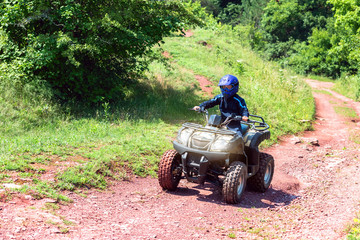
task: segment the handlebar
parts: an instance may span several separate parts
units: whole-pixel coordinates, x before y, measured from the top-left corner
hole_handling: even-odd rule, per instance
[[[249,117],[254,118],[260,119],[258,120],[249,119],[248,121],[244,121],[242,120],[242,116],[230,116],[225,119],[221,124],[220,126],[224,126],[228,125],[231,121],[240,121],[241,124],[245,124],[249,126],[250,128],[255,130],[258,131],[264,131],[270,128],[270,127],[261,116],[255,115],[250,114]],[[192,108],[188,110],[192,110],[201,113],[205,113],[206,117],[206,122],[208,122],[208,118],[209,114],[207,109],[202,110],[201,108],[198,110]]]
[[[197,110],[194,108],[190,108],[189,110],[195,111],[199,113],[205,113],[206,121],[207,123],[209,119],[209,114],[207,109],[202,110],[201,108]]]

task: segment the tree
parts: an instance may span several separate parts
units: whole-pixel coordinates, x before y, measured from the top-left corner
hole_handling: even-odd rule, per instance
[[[356,0],[329,0],[330,3],[334,5],[333,9],[335,13],[335,33],[332,39],[332,43],[333,47],[331,48],[330,53],[331,54],[338,57],[343,63],[343,70],[352,73],[358,73],[360,68],[360,1]]]
[[[269,1],[270,0],[243,0],[242,3],[243,12],[242,15],[242,21],[240,21],[244,24],[254,24],[256,28],[257,27],[259,26],[264,12],[264,9]]]
[[[281,58],[289,56],[291,49],[295,42],[299,41],[302,42],[306,41],[312,33],[312,29],[316,28],[320,29],[325,27],[327,23],[327,19],[333,15],[330,4],[328,4],[326,0],[293,0],[283,1],[271,0],[264,9],[264,14],[261,23],[261,29],[264,33],[262,38],[267,42],[265,51],[268,52],[269,58]]]
[[[220,0],[200,0],[198,1],[202,4],[200,5],[205,8],[208,13],[214,15],[214,16],[218,16],[221,10],[220,4]]]
[[[0,46],[0,60],[5,62],[18,64],[27,77],[27,81],[31,81],[31,76],[39,77],[47,81],[54,90],[57,96],[63,99],[76,98],[96,102],[103,98],[112,99],[118,96],[121,88],[128,84],[128,80],[137,73],[146,68],[148,56],[152,54],[152,47],[160,42],[173,31],[182,30],[185,24],[201,24],[200,20],[192,10],[202,11],[190,2],[173,0],[165,1],[128,0],[114,0],[110,1],[90,0],[86,1],[76,0],[17,0],[12,1],[2,0],[0,4],[0,27],[5,39]]]

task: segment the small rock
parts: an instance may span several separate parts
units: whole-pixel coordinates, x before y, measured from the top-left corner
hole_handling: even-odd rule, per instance
[[[50,232],[53,233],[60,233],[62,232],[58,229],[60,228],[54,227],[50,229]]]
[[[312,146],[306,146],[306,148],[304,148],[308,151],[313,151],[313,150]]]
[[[320,146],[318,139],[312,139],[310,142],[311,145],[316,146]]]
[[[44,199],[44,202],[47,203],[57,203],[58,201],[57,200],[48,198],[49,199]]]
[[[198,41],[197,43],[201,45],[206,46],[208,45],[206,41]]]
[[[31,200],[34,198],[30,195],[24,195],[22,198],[25,200]]]
[[[299,137],[295,137],[292,139],[292,143],[294,144],[298,144],[302,142],[300,138]]]
[[[32,182],[32,179],[21,178],[17,178],[14,182],[18,184],[21,184],[28,183]]]
[[[6,188],[13,189],[18,189],[22,187],[23,186],[11,183],[5,183],[2,185]]]

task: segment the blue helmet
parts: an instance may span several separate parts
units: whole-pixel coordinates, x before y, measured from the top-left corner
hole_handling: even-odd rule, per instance
[[[220,80],[218,86],[220,86],[221,91],[224,97],[226,98],[230,97],[234,95],[238,92],[239,86],[239,82],[237,78],[237,77],[228,74],[228,75],[223,76]],[[224,85],[229,85],[232,87],[230,88],[231,89],[222,87],[222,86],[226,86]]]

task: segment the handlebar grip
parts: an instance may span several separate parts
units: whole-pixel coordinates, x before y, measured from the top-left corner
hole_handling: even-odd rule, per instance
[[[235,116],[233,119],[238,121],[242,121],[242,117],[240,116]]]

